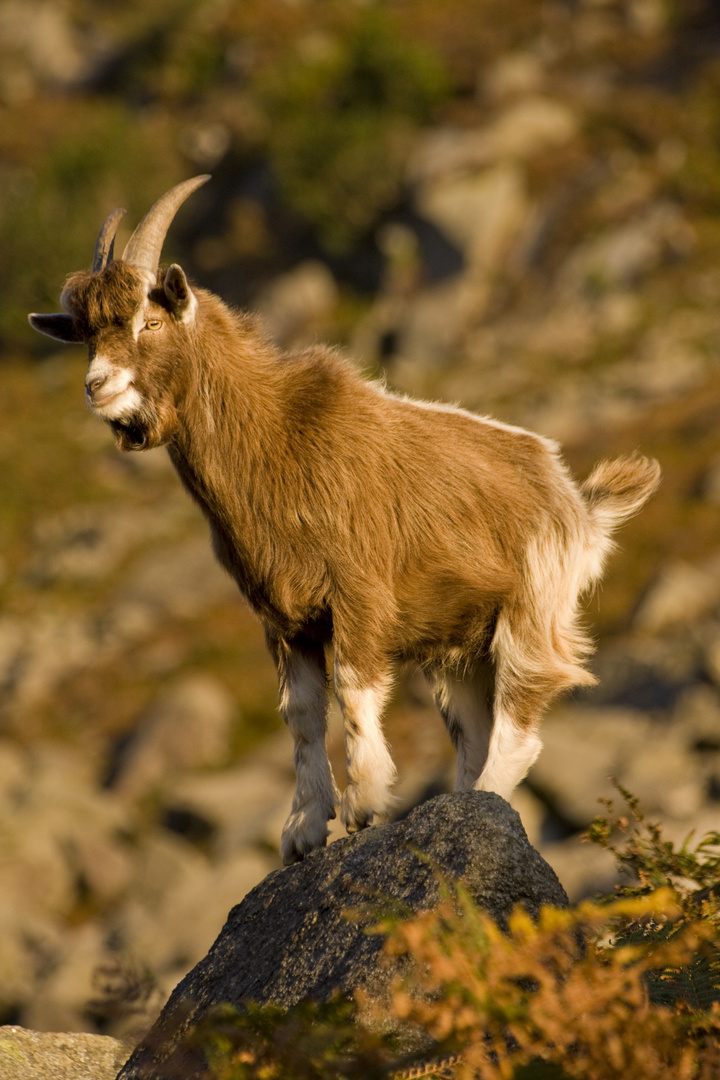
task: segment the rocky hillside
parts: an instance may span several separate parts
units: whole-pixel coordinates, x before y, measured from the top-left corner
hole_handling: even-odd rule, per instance
[[[25,311],[53,310],[64,274],[89,262],[98,225],[113,206],[127,204],[135,220],[162,190],[191,173],[210,168],[215,178],[188,206],[168,246],[203,284],[262,312],[272,333],[287,345],[323,338],[348,349],[362,369],[412,393],[455,401],[560,439],[578,475],[600,457],[639,448],[661,459],[663,490],[624,533],[602,589],[588,602],[587,619],[600,636],[597,691],[559,704],[544,726],[545,751],[515,799],[529,833],[572,897],[612,884],[614,869],[578,840],[616,777],[678,836],[720,824],[720,273],[717,254],[720,237],[720,20],[712,3],[624,0],[499,4],[494,0],[328,6],[322,20],[309,2],[96,5],[23,0],[0,11],[0,283],[0,860],[0,1020],[46,1030],[124,1032],[139,1016],[117,1018],[116,998],[135,985],[139,1007],[149,1014],[208,948],[231,907],[277,863],[277,842],[292,792],[291,743],[276,717],[274,674],[258,627],[210,556],[205,526],[177,484],[163,451],[122,457],[83,404],[81,353],[49,351],[26,327]],[[391,705],[387,728],[400,771],[401,810],[452,784],[449,743],[421,680],[411,672]],[[332,714],[331,749],[337,774],[344,768],[338,717]]]

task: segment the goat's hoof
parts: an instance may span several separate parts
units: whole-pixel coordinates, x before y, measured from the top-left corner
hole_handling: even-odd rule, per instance
[[[327,842],[327,836],[318,842],[314,842],[306,837],[297,836],[292,838],[283,836],[280,849],[283,865],[288,866],[303,861],[306,855],[325,846]]]
[[[294,845],[286,850],[281,850],[281,853],[283,866],[289,866],[294,865],[304,860],[305,853],[297,848]]]
[[[342,796],[340,818],[348,834],[353,834],[372,825],[375,814],[373,807],[374,801],[368,798],[368,793],[363,791],[356,784],[350,783]]]
[[[373,822],[373,814],[369,812],[369,814],[361,818],[346,822],[345,827],[348,834],[353,834],[371,826]]]
[[[362,830],[372,825],[374,817],[374,813],[372,810],[359,807],[353,807],[348,799],[341,811],[341,819],[348,834],[353,834]]]
[[[330,814],[306,807],[292,812],[283,829],[280,847],[280,852],[283,864],[287,866],[302,861],[304,857],[313,851],[326,846],[328,833],[327,821]]]

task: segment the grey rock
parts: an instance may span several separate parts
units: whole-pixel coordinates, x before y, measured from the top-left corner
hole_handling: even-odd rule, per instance
[[[377,963],[383,940],[367,931],[384,907],[401,905],[410,911],[428,910],[438,901],[438,876],[461,880],[477,903],[502,926],[518,902],[535,916],[543,904],[566,906],[567,898],[553,871],[530,845],[516,812],[499,796],[481,791],[440,796],[421,805],[401,822],[374,827],[334,843],[298,864],[271,874],[235,908],[206,958],[177,986],[158,1021],[119,1074],[119,1080],[169,1076],[183,1052],[179,1042],[190,1027],[218,1003],[252,1001],[290,1007],[304,999],[326,1000],[336,991],[350,994],[358,987],[381,999],[394,968]],[[203,1066],[183,1059],[184,1077],[202,1076]]]
[[[528,776],[531,786],[555,811],[571,829],[584,829],[601,810],[600,799],[615,794],[611,777],[622,778],[629,762],[647,745],[652,733],[652,722],[645,714],[622,708],[587,708],[567,706],[548,717],[542,728],[544,749]]]
[[[682,730],[689,747],[712,753],[720,753],[720,694],[716,687],[702,682],[690,687],[678,698],[672,715],[674,725]],[[720,640],[714,639],[714,658],[716,665],[720,660]],[[717,679],[719,672],[717,665],[711,673]]]
[[[162,538],[172,532],[178,523],[178,514],[136,509],[130,514],[125,506],[113,507],[91,504],[68,507],[56,514],[35,523],[31,539],[33,553],[25,571],[32,584],[42,586],[64,581],[79,582],[98,582],[108,577],[132,550]]]
[[[466,293],[460,279],[452,278],[422,290],[413,301],[406,306],[398,325],[394,328],[398,336],[398,356],[393,361],[393,383],[402,390],[418,394],[430,392],[425,380],[435,379],[437,367],[452,355],[457,348],[458,336],[461,331]]]
[[[182,976],[204,956],[221,930],[229,909],[279,865],[278,858],[253,849],[245,849],[217,863],[198,861],[194,863],[192,872],[184,872],[173,888],[165,893],[155,908],[140,893],[132,903],[126,904],[115,930],[129,955],[141,959],[164,981],[168,972],[178,971]]]
[[[638,799],[643,812],[669,826],[676,821],[687,831],[703,816],[708,800],[717,789],[717,777],[720,772],[720,700],[716,691],[708,685],[691,685],[685,690],[680,689],[669,707],[642,711],[625,707],[593,707],[569,705],[550,714],[543,726],[544,749],[528,778],[533,790],[569,830],[584,830],[594,818],[605,814],[601,800],[609,798],[616,804],[622,801],[616,789],[616,782]],[[585,878],[590,892],[603,890],[606,875],[602,867],[594,885],[593,848],[586,848],[587,854],[576,854],[557,845],[552,854],[538,841],[537,848],[559,874],[573,902],[586,893]],[[675,672],[665,671],[666,676],[680,676],[684,667],[682,660]],[[635,668],[636,679],[642,673]],[[594,851],[595,861],[601,853]]]
[[[22,787],[17,787],[15,803],[4,814],[0,853],[3,862],[2,893],[25,915],[65,917],[77,900],[78,877],[92,890],[99,888],[98,899],[109,900],[121,892],[129,880],[130,870],[127,845],[120,834],[131,825],[130,817],[110,794],[96,790],[92,763],[82,760],[68,748],[52,742],[36,746]]]
[[[317,260],[306,260],[291,271],[275,279],[259,298],[257,306],[259,313],[272,336],[284,343],[290,343],[306,334],[312,339],[315,335],[315,325],[328,317],[338,300],[338,289],[332,274],[325,264]]]
[[[540,845],[541,854],[561,879],[570,899],[571,903],[575,904],[599,894],[610,895],[621,878],[616,860],[612,853],[601,848],[597,844],[584,843],[580,836],[575,835],[563,841]]]
[[[110,605],[77,613],[55,598],[46,601],[43,608],[22,619],[0,618],[0,721],[11,727],[21,727],[26,710],[49,698],[69,677],[110,660],[129,645],[144,640],[155,628],[162,610],[150,601],[129,597]]]
[[[510,803],[514,810],[519,814],[530,843],[538,850],[542,841],[548,812],[548,808],[532,791],[525,781],[511,794]],[[567,886],[563,877],[561,879],[567,892]]]
[[[690,687],[706,680],[707,673],[701,648],[694,632],[678,629],[659,637],[639,636],[618,638],[603,647],[594,658],[592,668],[600,683],[589,694],[594,705],[621,705],[652,714],[670,709]]]
[[[168,783],[162,797],[163,804],[169,812],[189,813],[208,825],[215,838],[215,849],[221,854],[233,851],[260,836],[265,839],[265,823],[279,812],[285,820],[290,810],[295,783],[291,773],[292,753],[289,749],[284,770],[258,764],[252,759],[218,772],[193,774],[189,772]],[[276,845],[279,839],[279,834],[273,839]]]
[[[659,578],[646,595],[637,613],[635,622],[638,629],[653,633],[659,633],[680,625],[686,625],[711,613],[720,603],[720,555],[716,553],[699,565],[678,561],[666,566]]]
[[[664,840],[672,842],[677,848],[686,845],[691,851],[710,833],[716,834],[719,832],[720,812],[716,802],[708,805],[690,822],[663,822],[662,833]]]
[[[0,1027],[0,1076],[5,1080],[111,1080],[127,1055],[127,1047],[116,1039],[92,1034],[41,1033],[14,1026]]]
[[[43,610],[26,619],[4,618],[0,621],[0,713],[7,724],[13,719],[13,712],[16,707],[26,708],[47,696],[63,678],[89,663],[93,657],[94,640],[87,624],[87,619],[75,617],[53,604],[47,604]]]
[[[425,187],[417,193],[417,205],[421,214],[443,231],[465,256],[473,267],[485,272],[495,270],[525,217],[526,199],[522,172],[516,165],[503,163],[479,174],[446,179]]]
[[[221,765],[229,754],[232,723],[234,718],[235,706],[232,697],[220,681],[208,675],[190,674],[176,679],[158,698],[145,715],[141,717],[135,737],[130,744],[122,762],[115,789],[126,796],[138,796],[146,793],[167,776],[182,770]]]
[[[146,830],[138,837],[134,877],[128,891],[129,906],[141,905],[159,918],[167,895],[176,893],[186,887],[188,883],[204,873],[208,859],[187,839],[156,825]]]
[[[572,253],[560,275],[560,288],[570,293],[596,288],[634,285],[670,255],[684,253],[692,242],[692,233],[680,209],[672,203],[660,201],[652,205],[629,222],[610,229],[598,238],[590,240]]]
[[[140,559],[130,568],[119,599],[123,601],[133,600],[156,610],[164,615],[191,618],[213,606],[238,597],[237,587],[213,557],[209,538],[203,529],[199,534],[167,546],[161,550],[153,550]]]
[[[502,160],[527,160],[540,153],[567,144],[576,134],[578,127],[578,116],[569,104],[540,95],[532,95],[512,102],[490,125],[477,129],[441,128],[432,130],[426,135],[410,163],[408,171],[411,182],[420,185],[433,181],[439,176],[477,171],[487,168]]]
[[[35,988],[27,1007],[23,1014],[24,1026],[41,1031],[83,1032],[87,1030],[88,1023],[87,1006],[96,993],[95,983],[96,973],[111,957],[105,945],[104,934],[97,924],[88,923],[69,929],[63,933],[62,946],[54,958],[53,970]]]
[[[0,940],[0,1010],[7,1016],[22,1012],[23,1020],[25,1007],[32,999],[35,991],[37,971],[52,966],[60,949],[61,925],[46,916],[40,916],[34,913],[24,913],[17,897],[12,894],[6,895],[4,888],[0,898],[0,924],[3,930]]]
[[[622,784],[639,800],[644,812],[680,821],[689,821],[700,813],[705,798],[705,787],[704,778],[692,753],[688,750],[682,730],[678,728],[667,730],[657,728],[647,743],[637,749],[621,773]]]

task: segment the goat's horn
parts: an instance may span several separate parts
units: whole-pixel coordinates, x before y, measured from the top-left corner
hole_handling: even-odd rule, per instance
[[[104,269],[113,256],[114,239],[119,222],[126,211],[120,208],[109,215],[101,229],[97,240],[92,268],[92,273],[98,273]]]
[[[149,270],[154,274],[157,270],[164,241],[171,223],[182,203],[196,190],[211,178],[206,174],[190,179],[177,185],[164,194],[149,210],[131,236],[122,255],[122,261],[143,269]]]

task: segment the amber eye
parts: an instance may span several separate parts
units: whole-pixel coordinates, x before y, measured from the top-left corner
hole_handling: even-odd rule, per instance
[[[162,328],[163,324],[162,320],[158,319],[149,319],[145,326],[145,329],[152,330],[158,330]]]

